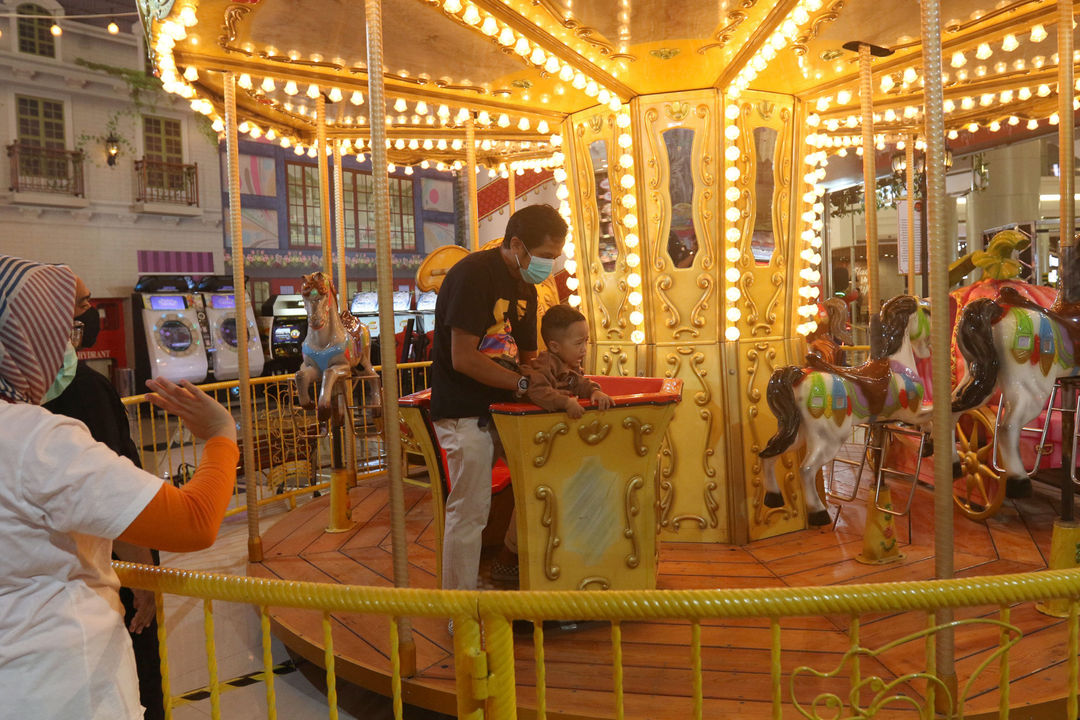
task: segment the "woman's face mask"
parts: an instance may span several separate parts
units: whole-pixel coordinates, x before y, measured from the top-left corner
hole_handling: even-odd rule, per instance
[[[46,392],[42,400],[42,404],[50,401],[61,395],[71,383],[75,376],[77,365],[77,356],[76,351],[72,344],[69,342],[65,351],[64,361],[53,383]]]

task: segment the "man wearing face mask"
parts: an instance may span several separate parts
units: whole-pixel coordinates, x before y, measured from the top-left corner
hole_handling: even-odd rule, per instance
[[[86,425],[94,439],[141,467],[138,450],[131,436],[128,417],[117,392],[107,378],[77,359],[76,349],[90,349],[95,344],[100,328],[99,310],[90,303],[91,294],[81,279],[76,276],[76,292],[75,325],[60,373],[45,395],[44,407],[54,413],[80,420]],[[121,588],[119,592],[133,646],[139,683],[140,701],[144,708],[144,720],[156,720],[164,717],[164,712],[154,595],[151,591]],[[113,541],[113,559],[154,565],[158,564],[157,552],[118,540]]]
[[[532,205],[519,210],[509,218],[501,247],[468,255],[449,270],[439,292],[436,305],[432,365],[431,414],[440,445],[445,452],[450,490],[447,500],[443,539],[442,586],[446,589],[476,589],[481,549],[481,536],[490,511],[492,465],[502,451],[489,411],[490,404],[521,399],[529,385],[519,366],[535,357],[537,346],[537,295],[535,286],[550,277],[555,260],[562,252],[568,227],[556,210],[549,205]],[[491,570],[493,579],[511,583],[516,575],[516,534],[512,519],[503,551]]]

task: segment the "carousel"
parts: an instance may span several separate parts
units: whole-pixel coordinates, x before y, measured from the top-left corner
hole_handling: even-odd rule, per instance
[[[450,264],[479,247],[476,174],[483,167],[512,179],[520,173],[552,169],[568,233],[564,278],[541,289],[542,306],[564,301],[587,316],[591,340],[585,368],[616,401],[610,410],[588,407],[580,421],[518,403],[492,407],[512,482],[493,480],[493,528],[516,505],[522,591],[594,592],[657,589],[794,587],[976,576],[1077,566],[1071,473],[1053,487],[1027,479],[1039,465],[1073,466],[1080,286],[1072,243],[1074,101],[1072,3],[1040,0],[926,0],[920,5],[859,0],[746,0],[679,4],[625,0],[390,0],[355,4],[336,0],[138,0],[148,48],[165,88],[211,119],[227,147],[235,283],[244,279],[237,157],[240,133],[319,159],[324,270],[303,279],[309,316],[345,307],[345,268],[340,196],[342,155],[364,156],[373,166],[381,323],[393,326],[387,173],[429,165],[463,173],[469,190],[469,247],[434,252],[417,282],[434,290]],[[348,362],[306,363],[296,381],[334,445],[332,492],[290,514],[261,537],[255,503],[248,505],[250,576],[374,586],[439,587],[444,475],[423,392],[400,398],[392,343],[379,356],[387,473],[376,482],[357,482],[346,395],[308,393],[373,374],[363,331],[328,323],[358,348]],[[1025,240],[1013,236],[961,258],[945,229],[945,144],[968,135],[1006,141],[1054,127],[1060,136],[1060,290],[1031,289],[1008,262]],[[842,322],[826,322],[826,183],[839,157],[861,157],[863,187],[874,187],[893,153],[924,169],[929,298],[917,297],[912,264],[905,295],[881,297],[876,201],[863,203],[870,359],[843,366]],[[679,695],[689,673],[684,629],[656,619],[626,624],[620,631],[617,715],[670,717],[705,711],[741,717],[777,717],[770,696],[768,617],[704,626],[703,690]],[[294,652],[357,684],[388,694],[396,681],[387,658],[402,657],[404,701],[448,713],[471,713],[457,689],[468,668],[443,620],[416,618],[387,644],[385,622],[342,616],[331,654],[318,617],[284,608],[273,612],[273,630]],[[934,645],[933,666],[969,718],[1029,705],[1046,718],[1064,714],[1067,607],[1013,608],[1024,673],[986,673],[1006,632],[978,612],[953,620]],[[610,630],[569,618],[550,632],[517,640],[517,711],[530,716],[611,717]],[[912,675],[925,650],[911,647],[846,665],[850,638],[890,648],[921,628],[898,616],[812,616],[771,625],[786,636],[786,665],[843,666],[843,672],[803,677],[791,700],[809,718],[799,702],[870,674],[897,679],[910,697],[933,694]],[[977,292],[952,287],[950,266],[992,268]],[[406,483],[403,456],[423,457],[432,489]],[[1044,428],[1021,459],[1021,429],[1039,418]],[[245,453],[252,453],[251,406],[244,402]],[[903,190],[914,227],[914,171]],[[546,668],[546,694],[528,682]],[[241,356],[241,398],[250,374]]]

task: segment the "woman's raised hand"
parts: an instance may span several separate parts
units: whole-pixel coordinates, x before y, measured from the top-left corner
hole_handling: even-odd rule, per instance
[[[153,392],[147,395],[148,399],[153,405],[182,419],[194,436],[199,439],[206,440],[215,437],[224,437],[235,442],[237,437],[236,430],[236,421],[227,409],[211,397],[185,379],[179,386],[164,378],[147,380],[146,384]]]

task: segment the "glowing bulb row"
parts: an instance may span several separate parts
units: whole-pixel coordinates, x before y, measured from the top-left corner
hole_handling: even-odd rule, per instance
[[[742,235],[739,227],[744,216],[739,204],[743,196],[738,183],[742,175],[737,163],[742,155],[738,143],[741,131],[737,123],[740,113],[740,105],[731,97],[724,111],[725,118],[724,129],[725,146],[724,151],[725,169],[724,173],[726,182],[724,215],[726,222],[724,259],[726,287],[725,293],[726,307],[725,315],[727,323],[724,333],[725,339],[729,341],[738,340],[741,334],[738,323],[741,318],[741,312],[737,306],[741,296],[741,292],[737,284],[741,274],[737,266],[742,257],[741,245]]]
[[[734,98],[749,87],[750,83],[767,67],[769,63],[782,49],[791,44],[802,28],[811,22],[811,13],[818,11],[823,5],[822,0],[800,0],[780,24],[740,70],[728,89],[729,94]]]
[[[637,211],[636,179],[630,114],[624,110],[615,115],[617,131],[615,147],[617,157],[613,173],[609,173],[612,179],[612,203],[611,210],[612,220],[617,219],[622,228],[622,244],[626,251],[623,260],[627,271],[626,280],[628,288],[627,300],[630,306],[629,321],[633,327],[629,339],[635,344],[643,344],[646,338],[643,294],[641,290],[642,283],[639,228],[640,224]]]
[[[520,173],[527,168],[539,171],[551,167],[556,188],[556,196],[559,201],[559,212],[567,225],[568,229],[563,251],[565,258],[564,269],[567,273],[566,286],[570,293],[568,300],[571,307],[578,308],[582,301],[578,292],[579,280],[576,275],[577,265],[572,213],[569,201],[570,194],[566,184],[568,174],[565,168],[565,154],[558,150],[550,158],[513,162],[509,164],[509,171]],[[562,140],[561,135],[553,135],[552,144],[557,147],[561,146]],[[508,171],[504,163],[503,173]]]
[[[616,112],[622,108],[622,100],[613,92],[596,81],[533,43],[509,26],[498,21],[494,16],[467,0],[441,0],[442,10],[448,15],[488,37],[507,50],[521,57],[524,62],[552,76],[556,77]]]
[[[820,266],[821,262],[822,234],[824,226],[824,196],[825,188],[822,182],[826,176],[827,154],[816,145],[816,137],[808,136],[806,154],[804,158],[806,169],[802,185],[804,189],[801,206],[805,208],[801,216],[803,223],[801,238],[805,243],[799,255],[804,264],[799,273],[800,283],[797,292],[804,304],[795,309],[801,321],[796,327],[796,333],[805,336],[816,330],[817,299],[820,292],[818,285],[821,279]],[[812,128],[819,124],[816,116],[812,115],[808,119],[808,123]]]

